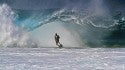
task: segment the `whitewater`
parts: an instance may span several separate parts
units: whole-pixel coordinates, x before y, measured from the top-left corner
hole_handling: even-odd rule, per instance
[[[119,20],[124,21],[124,16],[121,17],[117,19],[113,18],[111,13],[110,11],[105,4],[103,0],[94,0],[90,1],[87,7],[83,10],[78,10],[74,8],[73,9],[65,8],[66,7],[59,9],[49,9],[35,10],[15,9],[11,8],[9,5],[5,4],[4,3],[0,5],[0,32],[1,30],[0,39],[0,46],[3,47],[55,47],[54,34],[58,32],[61,37],[60,42],[66,47],[112,47],[124,47],[125,41],[125,23],[118,23]]]
[[[107,48],[95,48],[83,49],[65,48],[61,49],[55,48],[21,48],[12,48],[14,49],[7,48],[3,48],[5,49],[0,49],[0,70],[70,70],[68,69],[75,70],[125,70],[125,49],[121,48],[111,49]]]
[[[8,6],[12,4],[0,3],[0,70],[70,70],[68,69],[75,70],[125,70],[125,48],[124,50],[125,44],[125,22],[124,15],[113,18],[114,12],[111,12],[107,6],[106,4],[105,6],[104,0],[90,0],[90,1],[84,8],[84,10],[79,10],[79,7],[76,6],[72,8],[66,6],[62,8],[46,9],[42,9],[36,8],[36,6],[32,8],[30,7],[25,7],[25,3],[23,4],[22,4],[21,8],[13,8],[10,6]],[[54,36],[55,33],[58,33],[60,36],[60,41],[63,45],[64,48],[60,49],[55,45]],[[13,5],[17,5],[18,1],[16,2],[15,0],[16,4],[13,3]],[[28,2],[30,6],[30,4],[27,0],[26,2]],[[121,22],[118,21],[121,20]]]
[[[15,47],[13,46],[18,47],[20,47],[29,46],[27,45],[32,46],[33,43],[28,36],[28,33],[21,28],[17,27],[14,23],[16,22],[14,22],[17,17],[17,16],[11,9],[7,4],[2,4],[0,7],[0,47]]]

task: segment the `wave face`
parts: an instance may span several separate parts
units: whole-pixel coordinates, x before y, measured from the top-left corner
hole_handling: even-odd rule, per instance
[[[88,7],[83,10],[72,9],[66,8],[51,9],[33,10],[12,9],[6,4],[4,4],[0,5],[0,23],[1,27],[0,32],[1,30],[0,38],[0,42],[1,46],[6,46],[6,47],[10,46],[14,47],[14,45],[18,47],[33,47],[37,45],[38,46],[55,46],[55,42],[53,40],[53,36],[55,32],[59,33],[62,38],[61,41],[62,42],[64,46],[71,47],[116,47],[123,47],[125,44],[125,27],[124,16],[120,17],[119,14],[117,19],[112,17],[113,13],[112,15],[109,10],[106,6],[104,6],[103,0],[93,0],[89,3],[89,7]]]

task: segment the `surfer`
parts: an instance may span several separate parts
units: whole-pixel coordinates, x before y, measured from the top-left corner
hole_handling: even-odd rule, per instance
[[[59,40],[60,38],[60,37],[56,32],[55,35],[55,39],[56,45],[60,47],[61,49],[62,45]]]
[[[60,42],[59,41],[60,37],[56,32],[55,34],[55,41],[57,46],[59,46]]]

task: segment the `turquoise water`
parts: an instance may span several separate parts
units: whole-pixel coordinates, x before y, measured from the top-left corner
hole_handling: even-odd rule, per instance
[[[70,30],[74,30],[74,29],[78,32],[81,37],[81,38],[84,42],[85,39],[87,41],[86,44],[92,47],[105,46],[109,47],[116,46],[120,47],[121,46],[123,47],[125,44],[125,23],[124,21],[120,23],[112,25],[113,20],[110,22],[105,21],[105,18],[103,21],[103,18],[99,19],[95,17],[95,19],[91,18],[92,17],[88,18],[87,17],[87,21],[85,19],[85,22],[81,22],[81,18],[82,19],[86,17],[86,11],[85,13],[83,12],[64,11],[57,9],[51,9],[47,10],[15,10],[16,14],[18,14],[18,17],[15,22],[16,22],[16,25],[20,26],[18,27],[23,27],[23,28],[28,30],[31,31],[36,29],[40,27],[45,24],[52,22],[56,22],[54,23],[58,22],[56,21],[63,22],[59,24],[63,24],[66,28]],[[100,22],[99,26],[102,23],[102,26],[98,27],[98,24],[97,26],[96,22],[98,23]],[[103,24],[105,24],[106,23],[110,24],[104,27],[103,28]],[[94,22],[92,23],[88,22],[89,20],[92,21]],[[71,18],[74,17],[75,19]],[[76,22],[77,21],[79,22]],[[113,26],[110,26],[111,25]]]
[[[15,9],[10,6],[6,4],[1,4],[0,7],[0,12],[1,12],[0,16],[1,20],[0,18],[1,29],[0,29],[2,34],[0,36],[0,44],[3,46],[22,46],[26,45],[30,46],[33,44],[34,46],[39,45],[36,43],[40,42],[41,45],[45,40],[49,40],[45,42],[50,44],[50,40],[52,44],[54,34],[55,32],[60,33],[60,36],[64,39],[60,40],[64,43],[65,46],[65,43],[70,44],[71,48],[74,44],[80,44],[81,46],[94,47],[124,47],[125,45],[125,22],[124,13],[122,16],[122,13],[108,12],[111,11],[107,9],[105,5],[103,5],[103,0],[93,0],[95,1],[90,1],[90,6],[83,10],[71,9],[64,8],[38,9]],[[40,41],[34,40],[34,38],[38,38]],[[27,35],[28,33],[32,36]],[[98,3],[95,5],[96,1]],[[94,9],[96,10],[92,11],[94,7]],[[42,38],[44,39],[40,39],[42,40],[39,39]],[[50,37],[51,39],[51,40],[49,39]],[[29,43],[31,42],[32,44]],[[35,41],[35,45],[34,43]]]

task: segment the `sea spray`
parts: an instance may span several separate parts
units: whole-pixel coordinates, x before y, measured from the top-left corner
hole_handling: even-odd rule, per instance
[[[26,45],[30,46],[31,44],[26,43],[32,41],[31,39],[36,42],[38,42],[39,39],[39,44],[36,45],[39,45],[40,44],[45,47],[46,46],[52,47],[56,46],[55,43],[54,39],[53,37],[55,32],[59,33],[59,34],[61,37],[60,42],[62,42],[65,47],[70,47],[68,46],[75,47],[79,47],[77,46],[83,47],[87,46],[86,45],[90,47],[95,45],[95,46],[99,45],[99,47],[106,46],[108,43],[105,42],[113,42],[113,46],[114,44],[118,44],[118,41],[114,42],[115,41],[114,39],[118,37],[120,37],[119,42],[122,38],[124,42],[124,37],[121,36],[122,35],[124,36],[124,32],[119,33],[113,34],[113,33],[117,32],[112,30],[116,29],[118,33],[117,27],[119,23],[115,22],[113,21],[116,21],[112,18],[112,14],[105,3],[105,1],[103,0],[87,0],[87,2],[82,0],[79,0],[79,2],[70,4],[70,8],[69,9],[69,5],[66,5],[57,9],[55,8],[49,8],[45,9],[40,6],[43,9],[33,9],[37,6],[30,8],[27,6],[26,1],[25,4],[23,4],[21,2],[21,8],[17,8],[17,3],[12,5],[16,6],[16,8],[9,4],[10,6],[11,7],[7,6],[10,10],[7,9],[6,11],[11,11],[14,13],[7,12],[8,14],[12,16],[6,17],[4,18],[7,20],[11,20],[5,22],[5,20],[1,19],[1,36],[1,45],[6,45],[7,42],[7,46],[13,45],[11,46],[15,45],[15,47],[19,47],[18,46],[22,47]],[[28,36],[30,35],[27,33],[29,33],[33,36]],[[84,6],[83,7],[80,5],[84,4]],[[117,37],[114,35],[118,34],[118,36]],[[22,44],[21,46],[19,42],[23,43]],[[10,30],[8,27],[8,26],[11,28]],[[2,28],[2,25],[3,26],[5,27]],[[25,7],[25,9],[23,8],[22,7]],[[49,1],[46,2],[49,3]],[[16,13],[13,12],[16,11]],[[27,28],[28,32],[26,30]],[[8,36],[5,35],[9,34],[8,35]],[[9,40],[10,44],[8,42]],[[65,3],[68,4],[70,3]],[[4,25],[3,23],[4,21]],[[33,38],[34,36],[34,40]]]
[[[30,40],[28,33],[22,29],[14,25],[15,21],[18,16],[18,15],[15,14],[10,7],[6,4],[2,4],[1,6],[0,4],[0,45],[4,47],[20,47],[31,46],[35,44]]]

